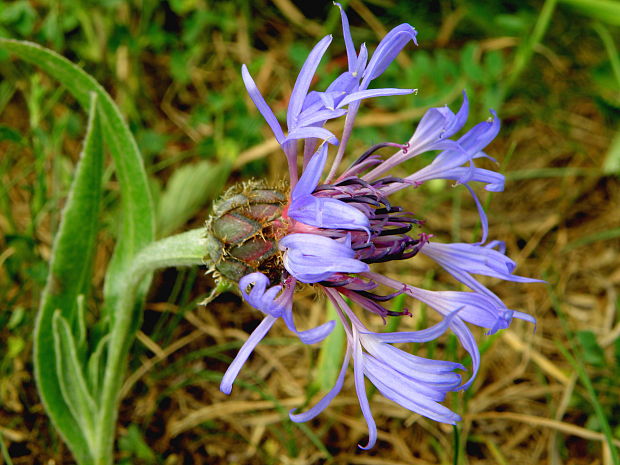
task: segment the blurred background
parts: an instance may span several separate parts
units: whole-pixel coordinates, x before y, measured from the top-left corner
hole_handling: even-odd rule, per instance
[[[456,111],[466,88],[472,106],[468,127],[489,117],[488,108],[498,111],[503,129],[488,149],[507,178],[505,193],[481,193],[490,221],[491,238],[505,241],[521,275],[545,279],[547,284],[488,283],[509,306],[535,315],[537,327],[516,320],[510,329],[490,337],[478,332],[484,362],[472,389],[453,396],[445,403],[464,417],[457,431],[415,415],[374,394],[371,403],[380,432],[378,445],[368,453],[355,447],[367,434],[350,375],[342,392],[326,412],[308,424],[291,424],[287,410],[303,405],[322,386],[315,380],[318,350],[301,344],[279,325],[256,351],[229,398],[218,391],[220,376],[261,316],[233,294],[224,294],[206,309],[196,305],[215,284],[201,269],[166,270],[156,275],[131,357],[118,426],[118,463],[153,464],[563,464],[612,464],[609,443],[620,444],[620,68],[620,3],[612,0],[514,1],[453,0],[449,1],[344,0],[356,45],[366,42],[371,51],[390,28],[407,21],[418,29],[418,47],[409,44],[374,86],[419,88],[419,94],[370,100],[363,105],[348,153],[352,159],[376,142],[406,142],[426,108],[447,104]],[[101,1],[20,0],[0,2],[0,36],[33,41],[58,52],[90,72],[115,99],[129,123],[142,151],[158,209],[158,237],[203,224],[211,202],[226,185],[253,177],[279,181],[286,163],[268,128],[246,95],[239,68],[245,62],[281,121],[298,71],[314,43],[327,33],[335,36],[313,84],[322,89],[347,66],[338,10],[330,2],[169,0]],[[46,275],[52,241],[81,147],[87,117],[66,91],[43,73],[0,52],[0,464],[69,464],[72,456],[48,422],[36,391],[31,362],[33,324]],[[398,199],[427,221],[428,230],[444,241],[476,241],[479,236],[476,209],[467,191],[436,181],[404,194]],[[112,163],[108,164],[94,291],[89,303],[93,323],[117,224],[118,191]],[[459,289],[452,280],[418,257],[389,270],[405,281],[432,289]],[[326,304],[307,291],[298,303],[298,313],[313,323],[325,320]],[[415,349],[421,355],[466,360],[451,338]],[[412,161],[396,175],[417,169]]]

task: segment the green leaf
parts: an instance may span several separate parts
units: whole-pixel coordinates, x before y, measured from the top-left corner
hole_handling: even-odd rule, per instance
[[[602,367],[606,365],[604,351],[598,343],[595,335],[592,331],[586,330],[576,331],[576,336],[583,350],[583,358],[586,363],[598,367]]]
[[[71,413],[81,428],[87,442],[91,450],[93,445],[93,436],[97,412],[97,407],[87,385],[82,366],[79,359],[75,339],[67,321],[61,315],[60,310],[56,310],[53,317],[53,328],[54,350],[56,357],[56,366],[61,393]]]
[[[212,162],[203,161],[193,164],[187,165],[175,170],[160,197],[158,208],[157,225],[158,236],[165,237],[184,224],[211,200],[218,195],[226,182],[231,170],[231,164],[224,161],[215,166]]]
[[[82,427],[74,415],[62,392],[57,368],[61,354],[56,353],[53,326],[53,318],[56,311],[70,325],[78,327],[78,296],[87,293],[91,279],[92,262],[95,249],[102,187],[103,165],[102,137],[96,95],[92,93],[88,127],[84,146],[67,201],[63,211],[61,222],[54,241],[46,287],[43,292],[34,333],[34,367],[38,388],[44,405],[53,423],[71,449],[79,463],[91,463],[90,449]]]
[[[318,391],[328,391],[334,386],[341,368],[346,338],[343,324],[337,323],[332,331],[322,344],[319,355],[319,359],[316,371],[317,375],[312,384],[311,389],[311,395]],[[327,320],[333,320],[340,321],[332,302],[327,302]]]
[[[107,270],[104,292],[106,303],[106,310],[110,312],[115,308],[125,278],[124,274],[138,251],[154,239],[154,211],[143,162],[136,143],[113,100],[98,82],[76,65],[59,55],[34,43],[0,38],[0,49],[4,48],[24,60],[34,64],[61,82],[85,109],[89,107],[89,96],[93,91],[97,96],[104,139],[115,163],[116,175],[119,181],[121,190],[121,208],[123,216],[122,226],[118,234],[118,239],[114,254]],[[145,294],[151,277],[147,276],[137,296],[137,301]]]
[[[144,439],[142,433],[136,424],[131,424],[127,429],[127,433],[119,439],[119,450],[130,453],[134,457],[145,464],[152,464],[157,463],[157,457],[153,450],[148,445]]]
[[[0,142],[2,141],[21,142],[22,140],[21,134],[17,131],[7,126],[0,125]]]
[[[109,339],[109,335],[104,335],[99,341],[94,352],[91,355],[88,361],[87,371],[88,369],[87,379],[89,386],[94,398],[99,398],[104,374],[105,358]]]
[[[620,24],[620,3],[616,0],[560,0],[563,4],[568,5],[578,11],[582,14],[609,24],[619,26]]]

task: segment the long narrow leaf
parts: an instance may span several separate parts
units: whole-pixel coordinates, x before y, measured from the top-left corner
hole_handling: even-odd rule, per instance
[[[89,357],[87,369],[87,381],[89,382],[89,386],[94,398],[100,398],[101,384],[103,379],[105,356],[108,347],[109,335],[106,335],[100,339],[94,351]]]
[[[123,221],[114,254],[107,271],[104,292],[107,310],[114,309],[125,278],[124,274],[136,253],[154,239],[154,210],[143,162],[135,140],[114,102],[104,89],[89,75],[76,65],[59,55],[34,43],[0,38],[0,47],[12,52],[24,60],[33,63],[61,82],[86,110],[89,105],[89,96],[92,91],[97,95],[100,108],[101,122],[105,141],[113,158],[121,190],[121,206]],[[138,300],[146,291],[149,281],[148,276],[137,296]]]
[[[56,355],[56,364],[60,389],[66,403],[70,411],[82,430],[90,447],[92,448],[95,422],[97,408],[93,398],[88,388],[83,368],[80,362],[75,338],[67,322],[61,315],[59,309],[53,315],[53,325],[54,351]]]
[[[569,5],[584,15],[597,19],[608,24],[617,26],[620,25],[620,3],[616,0],[559,0],[564,4]]]
[[[219,194],[229,176],[231,168],[231,163],[225,160],[216,165],[210,162],[204,161],[184,166],[176,170],[172,175],[159,199],[157,222],[157,232],[159,237],[166,237],[184,224],[211,200]]]
[[[345,331],[342,324],[337,324],[332,332],[325,340],[321,346],[316,372],[316,376],[311,386],[310,393],[312,395],[319,391],[327,391],[331,389],[335,383],[341,368],[346,341]],[[327,306],[327,320],[338,320],[338,315],[332,303],[328,301]]]
[[[86,293],[91,279],[92,263],[96,241],[102,187],[103,165],[102,137],[97,108],[97,97],[92,95],[88,127],[83,150],[63,213],[61,223],[54,242],[47,283],[42,296],[34,334],[34,362],[35,374],[40,394],[46,409],[55,426],[69,445],[79,463],[87,463],[91,461],[90,450],[84,432],[69,408],[61,391],[57,370],[57,358],[62,355],[55,352],[53,325],[53,315],[57,309],[65,320],[78,327],[77,316],[78,295]]]

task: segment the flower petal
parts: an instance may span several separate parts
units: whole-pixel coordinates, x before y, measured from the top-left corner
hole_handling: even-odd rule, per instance
[[[461,419],[459,415],[428,397],[424,395],[410,382],[405,377],[381,364],[366,362],[364,365],[366,375],[369,379],[385,397],[412,411],[420,414],[436,421],[449,424],[454,424]],[[372,357],[365,357],[369,359]]]
[[[444,333],[450,326],[452,319],[457,315],[460,310],[460,308],[446,315],[440,322],[431,327],[422,330],[406,332],[408,331],[377,333],[373,336],[378,340],[387,343],[407,343],[412,342],[416,343],[427,342],[436,339]]]
[[[394,28],[382,39],[374,53],[368,65],[365,70],[361,88],[365,89],[371,81],[382,74],[409,41],[413,41],[417,46],[417,39],[416,41],[417,31],[411,25],[404,23]]]
[[[362,412],[368,426],[369,436],[366,446],[358,445],[358,447],[365,450],[371,449],[375,445],[377,437],[377,430],[375,421],[371,412],[366,392],[364,377],[366,371],[365,369],[364,358],[358,332],[354,326],[353,331],[353,339],[354,377],[356,391]]]
[[[347,105],[352,102],[357,101],[368,98],[378,97],[383,96],[404,95],[414,93],[415,89],[384,88],[382,89],[377,89],[363,90],[351,93],[345,97],[338,103],[338,107],[341,108]]]
[[[243,345],[230,365],[224,375],[221,382],[220,387],[221,392],[228,394],[231,392],[233,383],[242,367],[249,357],[254,349],[267,333],[277,319],[271,315],[267,315],[261,322],[258,327],[254,330],[248,339]]]
[[[461,364],[447,361],[428,359],[416,356],[407,352],[401,350],[389,344],[384,343],[378,340],[374,334],[361,334],[362,346],[377,360],[388,365],[397,371],[412,379],[422,382],[442,385],[449,389],[459,386],[461,378],[459,374],[453,371],[457,369],[465,370]]]
[[[468,152],[474,154],[480,151],[490,143],[498,134],[500,127],[500,120],[494,110],[489,110],[493,117],[492,121],[485,121],[478,124],[472,128],[458,140],[459,144]]]
[[[310,86],[310,84],[322,57],[330,44],[333,36],[329,35],[319,41],[312,50],[301,69],[292,91],[287,112],[287,125],[290,132],[297,126],[297,116],[301,113],[302,107]]]
[[[458,315],[455,320],[459,318],[481,327],[486,328],[492,328],[498,324],[498,320],[504,321],[506,318],[504,311],[508,309],[504,307],[499,307],[496,301],[485,295],[475,292],[445,291],[430,291],[418,288],[408,287],[408,294],[433,308],[442,314],[447,315],[456,309],[459,309]]]
[[[364,213],[353,206],[339,200],[330,198],[317,197],[312,195],[307,195],[293,200],[289,208],[288,215],[292,218],[302,223],[320,228],[325,228],[351,230],[365,230],[370,235],[369,224],[369,219]]]
[[[288,135],[284,139],[283,143],[285,143],[300,139],[315,138],[323,140],[328,142],[331,144],[336,145],[338,144],[338,140],[334,134],[325,128],[312,126],[307,126],[303,127],[297,127],[290,131]]]
[[[339,393],[341,391],[344,381],[351,354],[351,348],[348,347],[336,382],[330,391],[315,405],[304,413],[294,414],[297,409],[292,409],[289,413],[290,419],[295,422],[303,422],[308,421],[314,418],[324,410]]]
[[[356,53],[354,44],[351,37],[350,28],[347,16],[344,11],[340,3],[334,2],[334,5],[338,7],[340,11],[344,39],[347,55],[348,61],[349,71],[354,71],[357,59],[357,55]]]
[[[327,144],[322,144],[310,160],[303,172],[302,175],[292,191],[291,196],[292,200],[294,201],[299,198],[311,195],[317,186],[319,182],[323,172],[327,158]]]
[[[244,63],[241,68],[242,74],[242,78],[249,95],[257,108],[272,130],[277,140],[281,145],[284,141],[284,134],[280,125],[272,110],[267,104],[248,71],[247,67]]]
[[[438,263],[459,281],[475,290],[484,292],[482,285],[469,274],[483,275],[521,283],[542,282],[541,280],[524,277],[512,274],[516,266],[515,262],[502,253],[490,247],[477,244],[457,243],[445,244],[433,242],[428,242],[420,251]]]
[[[294,280],[291,282],[286,282],[284,286],[278,285],[267,288],[270,283],[269,278],[260,272],[255,272],[244,276],[239,282],[239,288],[243,298],[253,307],[268,315],[278,318],[282,316],[286,311],[291,311],[295,284]],[[246,290],[252,285],[249,294]]]
[[[303,331],[298,331],[294,322],[292,311],[289,309],[288,311],[284,312],[282,316],[289,330],[297,335],[298,337],[303,343],[308,345],[320,342],[326,338],[332,331],[335,326],[335,321],[330,321],[311,329]]]
[[[338,241],[322,236],[311,234],[294,233],[285,236],[279,243],[280,248],[286,250],[284,257],[284,266],[295,278],[304,283],[313,283],[322,281],[327,279],[336,272],[353,273],[368,271],[369,268],[367,264],[353,258],[354,254],[353,250]]]
[[[324,124],[328,120],[340,117],[346,113],[346,109],[325,109],[316,111],[305,116],[300,117],[298,123],[301,127],[305,127],[314,124],[319,123]],[[333,101],[331,103],[333,106]]]

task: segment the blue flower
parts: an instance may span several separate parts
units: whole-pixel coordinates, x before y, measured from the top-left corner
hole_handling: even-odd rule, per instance
[[[367,377],[382,394],[405,408],[439,422],[454,424],[461,417],[441,404],[447,393],[464,389],[472,384],[480,365],[480,354],[469,324],[488,329],[488,335],[509,326],[513,318],[536,322],[532,316],[507,308],[497,296],[474,278],[476,274],[522,283],[539,281],[515,275],[515,263],[506,256],[503,244],[496,240],[486,244],[489,222],[471,184],[482,183],[487,191],[503,191],[505,177],[494,171],[477,167],[476,160],[490,157],[482,151],[497,136],[501,122],[491,109],[492,118],[476,125],[456,138],[468,119],[469,103],[465,92],[460,109],[455,113],[447,107],[429,108],[406,144],[385,142],[370,148],[345,169],[340,169],[362,99],[413,93],[413,89],[368,89],[372,81],[379,77],[409,42],[417,43],[415,28],[404,23],[389,31],[370,58],[365,45],[355,50],[345,12],[339,6],[349,67],[323,91],[310,90],[311,81],[333,37],[327,35],[312,49],[295,82],[287,109],[286,134],[244,65],[241,74],[250,97],[271,128],[289,163],[290,197],[282,213],[256,244],[272,240],[280,254],[275,265],[272,260],[269,269],[250,273],[239,280],[239,289],[245,301],[266,315],[246,342],[222,379],[221,390],[230,394],[233,382],[251,352],[280,317],[301,342],[311,345],[324,339],[335,326],[333,321],[307,331],[298,331],[293,320],[293,301],[297,283],[310,283],[333,303],[347,336],[347,350],[335,386],[312,407],[303,413],[290,412],[292,421],[307,421],[322,412],[342,388],[352,358],[355,384],[363,416],[368,424],[369,436],[365,449],[376,444],[377,431],[364,386]],[[444,244],[433,241],[428,233],[413,232],[425,223],[403,207],[391,204],[390,195],[405,188],[414,188],[432,179],[446,179],[465,187],[474,197],[482,223],[482,240],[477,243]],[[414,287],[371,270],[371,264],[411,259],[419,253],[427,255],[472,291],[432,291]],[[440,320],[435,326],[414,332],[380,333],[369,331],[352,309],[351,303],[378,317],[412,315],[407,309],[398,312],[385,308],[385,303],[401,293],[436,310]],[[465,367],[454,362],[417,357],[391,345],[397,343],[426,342],[437,338],[450,329],[472,358],[472,374],[465,383],[458,372]],[[407,160],[431,151],[438,152],[429,165],[403,178],[392,176],[389,171]],[[344,129],[339,138],[323,127],[327,121],[345,116]],[[338,145],[327,176],[325,172],[330,148]],[[397,150],[384,159],[376,151],[389,146]],[[377,291],[379,287],[392,290],[386,295]],[[304,141],[300,154],[298,141]]]

